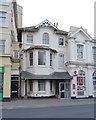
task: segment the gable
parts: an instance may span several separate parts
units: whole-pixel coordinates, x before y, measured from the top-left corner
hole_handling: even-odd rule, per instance
[[[57,27],[52,24],[51,22],[46,19],[44,21],[35,26],[35,28],[37,28],[41,26],[50,26],[57,30]]]
[[[75,37],[76,34],[80,32],[82,32],[85,37],[86,35],[87,39],[92,40],[92,37],[81,27],[79,28],[75,31],[70,34],[69,36],[71,37]]]

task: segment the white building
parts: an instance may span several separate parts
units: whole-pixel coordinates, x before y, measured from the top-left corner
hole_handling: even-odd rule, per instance
[[[36,26],[31,27],[27,27],[19,29],[20,33],[19,31],[22,40],[22,44],[21,65],[21,96],[34,97],[50,97],[55,96],[59,98],[69,98],[90,97],[94,97],[94,92],[96,89],[95,84],[96,86],[96,74],[94,64],[94,60],[96,60],[96,54],[94,51],[96,50],[96,46],[94,45],[95,41],[92,38],[87,32],[87,30],[82,28],[82,27],[78,28],[70,26],[70,31],[68,32],[61,30],[58,29],[58,24],[54,24],[54,25],[46,19],[42,22]]]

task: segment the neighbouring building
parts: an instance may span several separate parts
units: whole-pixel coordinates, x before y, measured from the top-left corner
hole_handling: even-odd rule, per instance
[[[96,46],[94,45],[95,41],[88,33],[87,30],[81,27],[79,28],[71,26],[69,32],[68,32],[58,29],[58,23],[53,24],[49,21],[47,19],[35,26],[29,27],[20,28],[18,34],[20,40],[18,41],[22,41],[22,46],[21,63],[21,71],[20,73],[21,79],[20,83],[21,87],[21,96],[26,98],[29,97],[51,97],[55,96],[59,98],[76,98],[93,97],[95,96],[96,88],[96,73],[95,68],[94,61],[96,61]]]
[[[17,94],[16,91],[17,90],[12,91],[13,87],[12,89],[11,84],[13,84],[13,82],[11,82],[11,80],[15,82],[16,80],[17,82],[17,75],[18,77],[18,82],[19,80],[19,62],[20,64],[19,57],[19,46],[20,46],[18,42],[17,35],[17,29],[19,25],[20,27],[20,23],[18,20],[18,12],[17,12],[19,8],[16,2],[16,0],[0,0],[0,100],[6,101],[10,101],[13,92]],[[13,77],[14,75],[14,79]],[[15,86],[17,86],[16,84]]]

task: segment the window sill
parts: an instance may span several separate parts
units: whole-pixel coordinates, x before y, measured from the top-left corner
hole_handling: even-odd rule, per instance
[[[8,28],[8,26],[1,26],[0,24],[0,28]]]
[[[8,3],[0,3],[0,5],[6,6],[10,6],[9,5]]]
[[[58,45],[58,47],[65,47],[65,45]]]
[[[29,66],[26,68],[33,68],[33,66]]]
[[[42,94],[46,93],[46,91],[38,91],[38,94]]]
[[[38,67],[42,68],[46,68],[46,66],[44,65],[38,65]]]
[[[26,45],[33,45],[33,43],[26,43]]]

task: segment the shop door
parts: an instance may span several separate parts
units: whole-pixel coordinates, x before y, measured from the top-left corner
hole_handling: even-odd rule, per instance
[[[0,73],[0,100],[3,100],[3,75],[4,74]]]
[[[12,81],[11,84],[11,97],[14,98],[18,98],[18,81]]]
[[[70,84],[66,82],[60,82],[59,85],[59,92],[60,98],[70,98]]]

